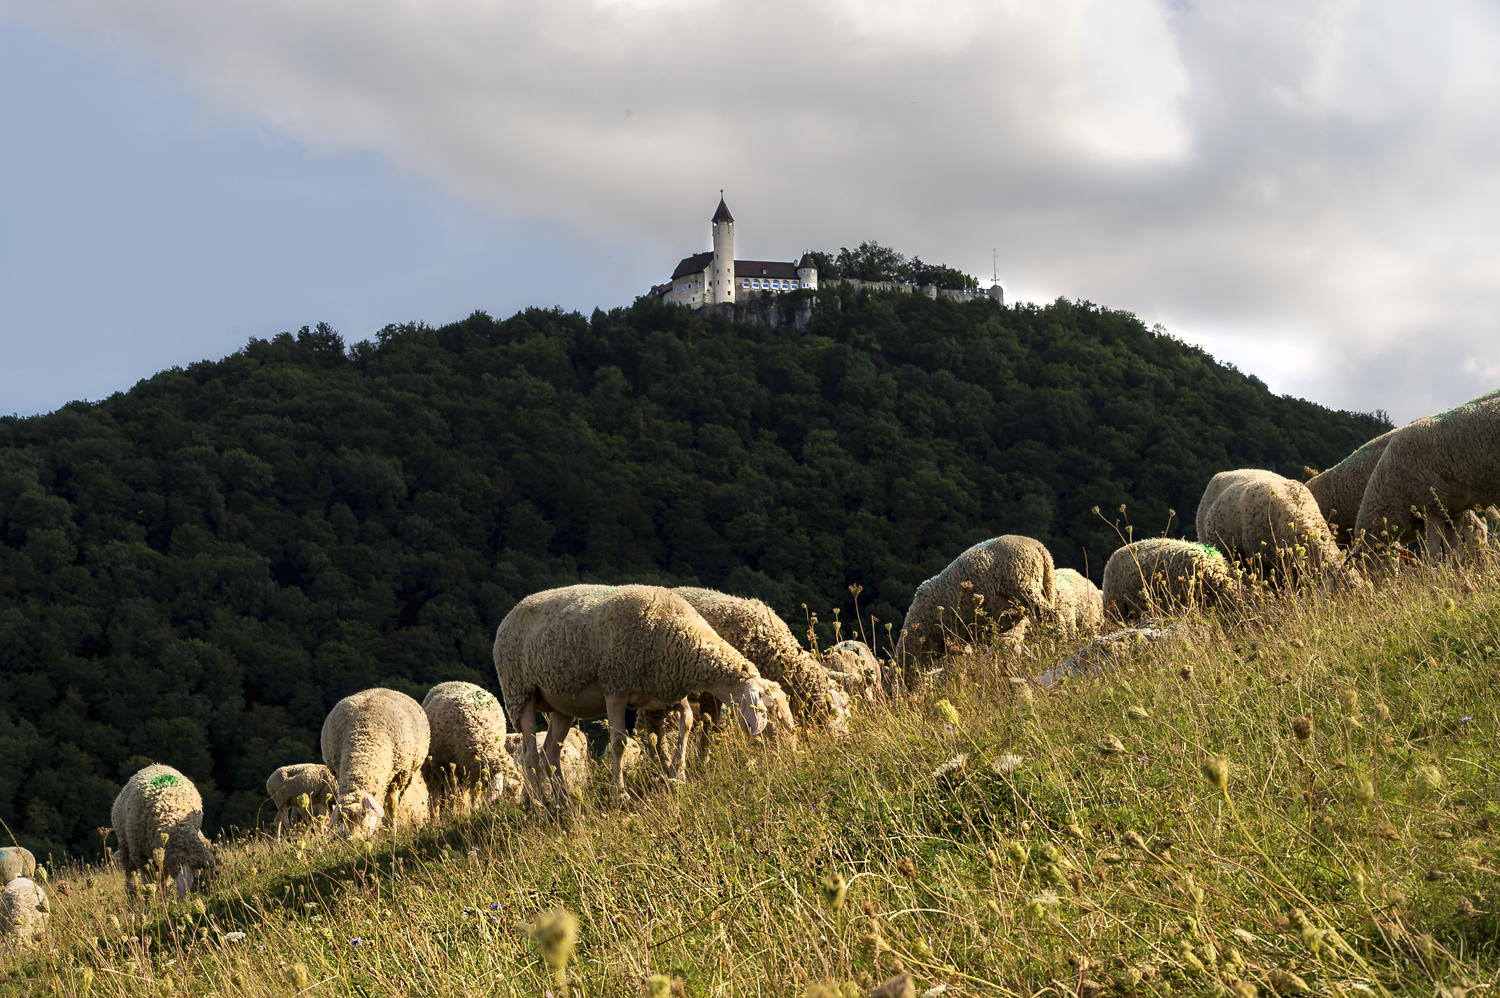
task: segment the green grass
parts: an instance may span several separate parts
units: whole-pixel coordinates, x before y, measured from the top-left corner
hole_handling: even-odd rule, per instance
[[[610,809],[603,767],[561,821],[518,805],[487,808],[363,846],[317,837],[280,845],[263,837],[223,850],[217,883],[201,898],[126,905],[120,875],[102,868],[55,871],[52,936],[41,953],[0,957],[0,987],[32,995],[290,995],[302,979],[315,995],[560,995],[523,926],[555,906],[578,915],[578,947],[566,973],[571,995],[641,995],[648,974],[682,976],[688,995],[802,995],[823,981],[866,989],[905,966],[925,989],[946,982],[949,995],[1187,994],[1309,989],[1321,994],[1464,994],[1497,978],[1500,678],[1500,582],[1494,574],[1421,570],[1361,592],[1276,599],[1233,619],[1191,614],[1176,621],[1176,638],[1134,648],[1116,668],[1047,693],[1009,680],[1056,664],[1075,647],[1039,635],[1027,660],[967,658],[904,704],[864,711],[845,741],[806,731],[796,749],[772,750],[724,734],[685,786],[670,790],[647,768],[631,774],[632,801]],[[830,908],[819,880],[836,872],[848,882],[844,904]],[[1203,764],[1221,755],[1229,764],[1222,792]],[[938,699],[956,708],[959,722],[947,731]],[[1294,734],[1293,718],[1311,719],[1307,741]],[[1022,758],[1012,772],[994,768],[1008,754]],[[1110,735],[1124,751],[1100,751]]]

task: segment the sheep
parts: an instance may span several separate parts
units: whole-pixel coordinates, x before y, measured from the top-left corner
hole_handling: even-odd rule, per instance
[[[487,780],[492,785],[496,776],[503,776],[507,727],[505,713],[496,697],[476,684],[451,680],[432,687],[422,702],[431,732],[429,755],[423,770],[429,789],[446,798],[478,787]]]
[[[749,660],[763,678],[777,682],[790,697],[794,715],[802,723],[826,717],[830,728],[841,731],[848,714],[848,697],[830,679],[826,671],[811,654],[804,650],[787,625],[768,605],[756,599],[738,597],[712,590],[690,587],[680,587],[673,590],[690,604],[715,632]]]
[[[899,666],[888,678],[889,693],[899,684],[910,688],[919,662],[944,654],[949,633],[962,629],[971,633],[976,621],[976,611],[980,606],[996,622],[1012,615],[1040,616],[1053,612],[1055,597],[1055,573],[1052,555],[1038,540],[1017,535],[1004,535],[979,543],[964,551],[938,575],[923,582],[916,591],[908,609],[894,657]]]
[[[1412,421],[1393,432],[1366,485],[1355,524],[1355,539],[1405,544],[1417,535],[1416,520],[1437,521],[1440,532],[1451,548],[1459,544],[1450,519],[1456,519],[1461,510],[1484,507],[1500,500],[1500,388],[1448,411]]]
[[[562,744],[559,760],[559,778],[570,795],[580,789],[587,778],[588,754],[587,739],[581,727],[575,726],[569,731]],[[492,780],[492,794],[494,798],[519,802],[526,795],[521,767],[525,764],[521,733],[513,732],[503,738],[503,750],[506,764],[501,775],[504,779],[503,785],[496,785]],[[639,744],[632,739],[626,753],[629,760],[622,764],[627,772],[640,755]],[[539,747],[545,736],[541,733],[533,735],[533,745]]]
[[[1214,475],[1196,512],[1199,543],[1213,544],[1222,551],[1233,552],[1258,565],[1262,571],[1275,570],[1290,572],[1297,548],[1305,549],[1310,567],[1330,574],[1342,565],[1342,557],[1327,522],[1307,486],[1269,471],[1258,469],[1243,469]]]
[[[16,877],[9,881],[0,895],[0,936],[22,950],[34,949],[44,938],[51,916],[49,901],[40,887],[28,877]]]
[[[18,877],[32,878],[35,874],[36,865],[35,856],[27,849],[18,845],[10,847],[0,847],[0,885],[6,884]]]
[[[120,847],[115,855],[124,869],[127,898],[138,893],[137,871],[152,866],[161,886],[167,879],[175,879],[179,898],[184,897],[198,879],[206,884],[216,869],[209,842],[201,831],[203,808],[201,797],[192,782],[185,775],[166,765],[151,764],[132,775],[113,803],[111,818]]]
[[[1106,611],[1125,619],[1157,609],[1195,605],[1214,606],[1230,604],[1238,598],[1239,584],[1231,573],[1228,561],[1213,546],[1168,538],[1152,538],[1123,546],[1112,554],[1105,567],[1102,597]]]
[[[869,647],[864,642],[856,640],[844,640],[830,647],[825,654],[825,666],[831,679],[842,684],[846,693],[852,697],[862,696],[870,703],[874,703],[882,689],[881,670],[878,660]]]
[[[331,801],[338,791],[338,784],[331,771],[324,764],[307,763],[283,766],[274,771],[266,781],[266,792],[277,807],[275,819],[278,840],[283,829],[290,831],[295,815],[294,808],[300,809],[310,819],[319,819],[329,814]]]
[[[362,833],[374,832],[387,814],[396,823],[425,824],[425,812],[402,806],[402,796],[409,788],[425,802],[427,789],[420,770],[429,750],[430,730],[426,714],[416,700],[392,689],[372,688],[344,698],[334,705],[321,729],[321,749],[324,760],[338,781],[338,807],[329,824],[343,823]]]
[[[1334,535],[1336,542],[1342,547],[1348,547],[1353,541],[1352,527],[1356,520],[1369,478],[1392,437],[1397,431],[1393,429],[1365,443],[1337,464],[1308,480],[1306,484]]]
[[[1065,637],[1084,636],[1091,637],[1101,631],[1103,620],[1103,599],[1101,591],[1085,576],[1072,569],[1060,569],[1055,572],[1056,608],[1060,630]]]
[[[492,655],[509,718],[525,733],[523,775],[538,800],[543,800],[534,718],[538,709],[550,712],[544,751],[550,773],[557,770],[562,744],[576,717],[609,716],[613,798],[617,803],[623,790],[621,760],[626,738],[625,713],[628,708],[659,710],[682,704],[690,693],[707,692],[732,705],[743,727],[754,736],[764,731],[793,733],[796,727],[786,695],[776,683],[760,676],[753,665],[718,635],[682,596],[667,589],[637,585],[615,587],[580,585],[536,593],[520,601],[498,626]]]

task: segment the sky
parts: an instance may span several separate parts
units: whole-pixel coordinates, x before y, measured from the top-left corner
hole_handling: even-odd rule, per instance
[[[228,354],[256,337],[326,320],[352,342],[397,321],[449,322],[480,308],[500,317],[529,306],[589,310],[627,304],[687,254],[709,248],[709,217],[725,188],[742,258],[784,259],[872,240],[988,278],[994,265],[1009,301],[1085,300],[1135,313],[1288,393],[1338,408],[1387,411],[1399,422],[1452,406],[1500,385],[1500,6],[1463,0],[1172,0],[550,0],[544,5],[495,0],[0,0],[0,411],[27,414],[124,389],[160,368]]]

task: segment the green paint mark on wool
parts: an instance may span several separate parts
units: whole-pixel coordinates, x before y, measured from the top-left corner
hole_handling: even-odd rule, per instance
[[[149,788],[158,790],[173,787],[181,786],[184,782],[182,778],[174,774],[168,773],[161,773],[151,778],[146,784]]]
[[[1470,411],[1484,403],[1500,399],[1500,389],[1496,389],[1453,408],[1439,413],[1432,417],[1434,421],[1439,422],[1456,413]]]
[[[476,706],[483,708],[490,706],[495,702],[493,697],[483,690],[476,690],[472,695],[472,699]]]
[[[1201,550],[1203,557],[1210,560],[1218,559],[1222,559],[1223,555],[1214,546],[1200,543],[1195,545]]]

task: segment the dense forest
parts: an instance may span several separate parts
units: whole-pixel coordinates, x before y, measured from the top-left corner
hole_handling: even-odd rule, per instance
[[[590,316],[532,309],[500,321],[481,313],[446,327],[391,326],[350,347],[326,325],[256,340],[226,359],[165,371],[99,403],[73,403],[45,416],[0,419],[0,820],[38,855],[95,852],[121,780],[152,759],[179,767],[204,791],[208,831],[265,821],[263,781],[277,765],[317,759],[320,722],[337,698],[379,683],[421,697],[433,682],[461,678],[495,688],[489,648],[496,623],[526,593],[583,580],[697,583],[764,598],[790,619],[851,617],[856,583],[865,627],[896,624],[916,585],[976,540],[1009,531],[1043,538],[1059,561],[1100,576],[1123,504],[1138,534],[1188,533],[1202,486],[1219,469],[1259,465],[1293,475],[1330,464],[1389,426],[1383,416],[1338,412],[1268,392],[1262,383],[1123,313],[1080,303],[1006,307],[897,294],[854,297],[846,287],[820,289],[807,329],[736,323],[649,301]]]

